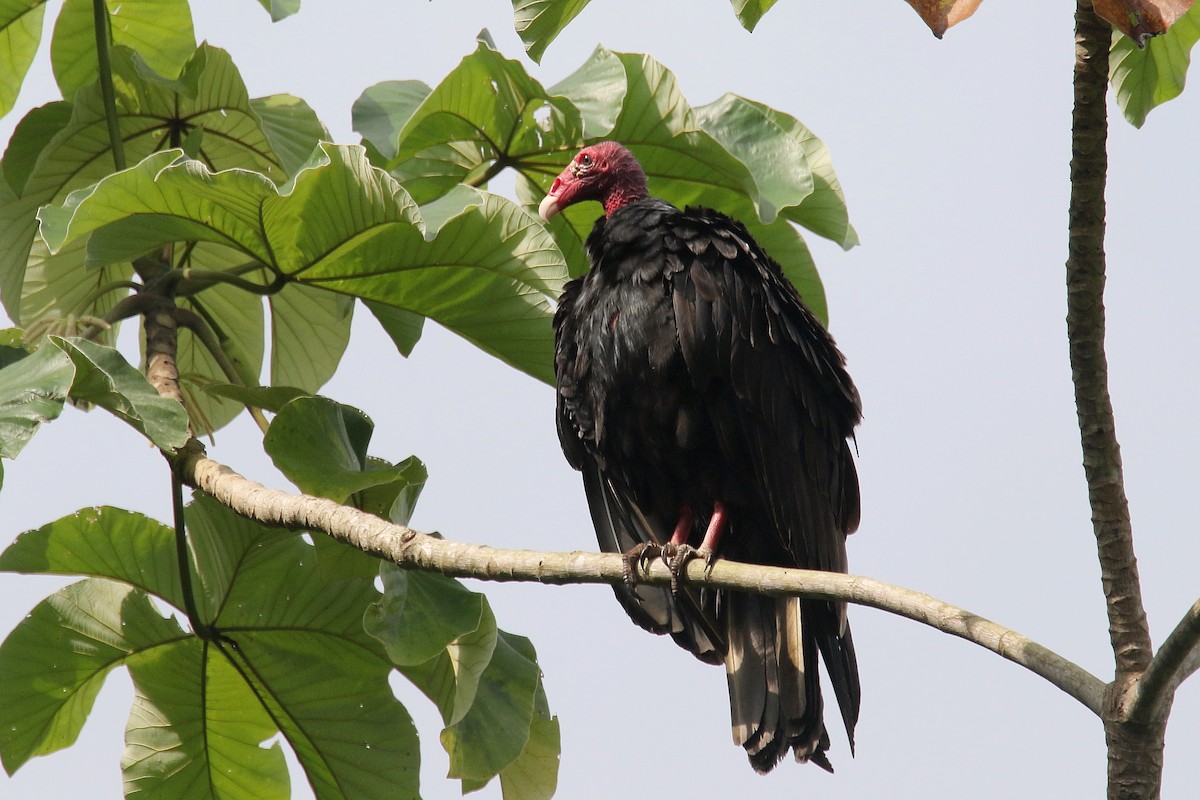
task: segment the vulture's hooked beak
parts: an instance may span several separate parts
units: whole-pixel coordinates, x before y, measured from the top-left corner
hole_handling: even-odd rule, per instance
[[[560,175],[553,183],[548,193],[539,205],[538,211],[539,215],[543,222],[547,222],[562,209],[559,203],[559,196],[563,187],[563,182]]]

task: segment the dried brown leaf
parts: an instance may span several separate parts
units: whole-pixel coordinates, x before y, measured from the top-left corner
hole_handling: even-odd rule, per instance
[[[1093,6],[1096,14],[1110,23],[1140,46],[1144,46],[1148,39],[1162,34],[1183,14],[1191,7],[1193,0],[1094,0]]]
[[[906,0],[918,13],[930,28],[936,37],[940,39],[947,29],[972,15],[983,0]]]

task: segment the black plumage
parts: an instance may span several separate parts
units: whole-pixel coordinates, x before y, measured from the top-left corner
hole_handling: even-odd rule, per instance
[[[692,207],[684,211],[646,195],[644,174],[628,151],[612,142],[583,149],[555,183],[541,209],[546,218],[570,202],[597,198],[607,210],[586,241],[591,270],[566,286],[555,316],[558,433],[567,460],[581,472],[600,546],[604,551],[624,553],[638,545],[710,544],[721,557],[759,564],[846,571],[845,537],[858,526],[859,490],[849,442],[860,417],[860,401],[834,342],[775,264],[739,223],[713,210]],[[851,744],[861,691],[844,604],[694,589],[623,585],[614,588],[624,609],[638,625],[671,638],[705,662],[726,664],[735,742],[745,748],[756,771],[767,772],[788,752],[829,769],[817,660],[822,654]]]

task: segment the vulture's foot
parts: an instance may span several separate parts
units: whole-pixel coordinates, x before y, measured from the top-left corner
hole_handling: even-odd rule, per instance
[[[706,571],[710,570],[716,558],[715,552],[702,547],[698,548],[685,544],[677,544],[669,543],[661,548],[661,559],[671,572],[671,588],[673,594],[678,594],[680,576],[684,573],[687,563],[693,559],[700,558],[704,559]]]
[[[638,571],[647,572],[651,561],[662,554],[663,548],[657,544],[649,543],[638,543],[622,554],[623,574],[626,585],[634,589],[639,582]]]

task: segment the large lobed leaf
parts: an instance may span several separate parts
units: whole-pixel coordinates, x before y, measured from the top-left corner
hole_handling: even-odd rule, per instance
[[[122,764],[128,792],[148,797],[288,797],[289,790],[280,747],[260,748],[277,730],[294,749],[318,797],[417,796],[417,739],[409,717],[389,689],[390,660],[362,627],[363,612],[379,596],[373,585],[378,563],[361,553],[322,539],[308,545],[298,534],[273,531],[246,521],[208,498],[199,497],[187,510],[196,606],[209,635],[202,639],[160,615],[149,602],[150,593],[182,610],[173,531],[143,517],[112,509],[87,510],[23,535],[0,558],[0,569],[53,574],[72,572],[94,576],[51,595],[0,645],[0,755],[10,773],[30,758],[73,743],[105,675],[115,666],[128,666],[136,688]]]
[[[630,147],[645,167],[654,194],[677,204],[704,203],[743,219],[756,233],[782,217],[849,248],[858,242],[827,149],[806,127],[792,117],[755,102],[730,94],[705,107],[691,108],[669,70],[645,55],[615,53],[599,47],[581,68],[550,89],[545,89],[516,62],[504,59],[483,41],[433,90],[412,82],[389,82],[369,88],[355,105],[355,127],[363,136],[373,159],[424,200],[452,190],[461,181],[482,182],[507,166],[518,171],[518,195],[531,208],[578,147],[599,139],[616,139]],[[822,315],[824,304],[817,273],[799,234],[785,235],[775,226],[772,253]],[[585,204],[567,209],[549,225],[574,276],[587,269],[582,244],[598,212]]]
[[[1127,120],[1136,127],[1141,127],[1150,111],[1157,106],[1178,96],[1183,90],[1190,61],[1191,49],[1200,38],[1200,3],[1181,16],[1163,35],[1150,39],[1141,47],[1125,34],[1114,33],[1110,56],[1109,73],[1118,104]]]
[[[55,252],[91,233],[91,250],[114,251],[113,239],[127,234],[126,219],[139,218],[141,242],[195,240],[233,248],[279,275],[300,283],[393,306],[431,318],[528,373],[547,380],[551,372],[552,339],[549,298],[558,294],[566,273],[559,249],[529,213],[501,198],[463,186],[421,210],[392,177],[370,165],[362,148],[322,144],[308,167],[282,188],[247,170],[214,173],[201,163],[170,152],[153,155],[137,166],[68,197],[63,206],[42,209],[42,235]]]
[[[42,602],[11,632],[0,647],[0,758],[10,775],[31,757],[54,752],[75,743],[107,672],[139,655],[184,639],[183,633],[173,621],[162,619],[144,592],[123,584],[91,579],[61,589]]]
[[[43,319],[69,320],[84,314],[103,315],[126,293],[132,272],[127,262],[159,244],[151,229],[132,221],[90,250],[83,239],[51,253],[37,234],[36,211],[43,204],[63,200],[70,192],[93,185],[111,171],[110,145],[99,89],[94,84],[81,88],[71,103],[55,103],[30,112],[15,131],[2,164],[5,181],[0,183],[0,291],[11,316],[27,325]],[[317,140],[328,136],[309,106],[287,94],[251,100],[233,63],[225,52],[205,45],[194,51],[177,79],[159,77],[126,48],[114,50],[117,104],[126,154],[131,163],[176,142],[213,168],[254,170],[281,184],[306,162]],[[300,289],[270,297],[272,332],[278,336],[272,348],[271,376],[314,392],[332,373],[344,349],[350,325],[350,305],[345,299],[304,297]],[[265,350],[262,299],[212,286],[182,301],[205,317],[231,351],[227,353],[256,385]],[[208,353],[185,329],[179,352],[185,396],[197,417],[197,433],[221,427],[239,411],[239,405],[210,397],[198,387],[228,379]],[[246,270],[246,256],[219,243],[179,249],[178,264],[201,273]]]

